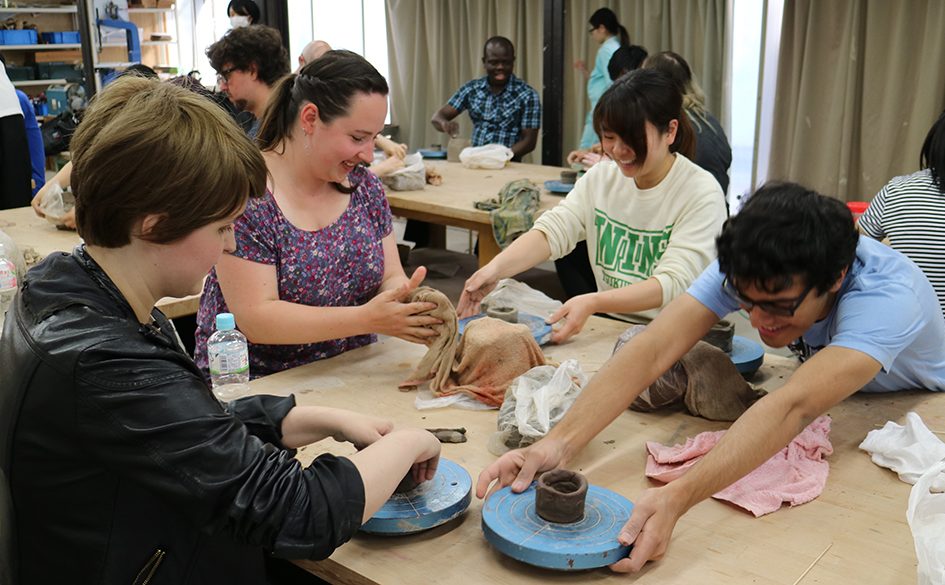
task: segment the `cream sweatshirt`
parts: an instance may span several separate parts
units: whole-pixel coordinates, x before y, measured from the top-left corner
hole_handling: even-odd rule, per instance
[[[724,198],[719,185],[712,175],[678,153],[669,172],[656,187],[639,190],[634,180],[624,176],[614,162],[608,160],[598,163],[585,174],[561,203],[538,218],[533,228],[546,234],[553,260],[563,257],[574,249],[578,242],[586,239],[589,257],[599,291],[624,287],[654,277],[661,283],[663,296],[661,308],[685,291],[694,280],[716,256],[715,240],[726,217]],[[636,314],[645,319],[653,319],[658,311],[654,309]]]

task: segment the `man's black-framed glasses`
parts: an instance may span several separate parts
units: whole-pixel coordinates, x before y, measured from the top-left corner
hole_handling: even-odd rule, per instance
[[[807,296],[814,288],[812,284],[807,286],[799,296],[793,299],[780,299],[776,301],[756,301],[746,298],[735,286],[727,276],[723,281],[721,290],[738,302],[743,309],[749,312],[756,307],[771,315],[787,317],[793,317],[796,311]]]
[[[222,70],[218,72],[217,76],[217,80],[218,84],[227,83],[229,77],[231,73],[239,69],[240,68],[234,66]]]

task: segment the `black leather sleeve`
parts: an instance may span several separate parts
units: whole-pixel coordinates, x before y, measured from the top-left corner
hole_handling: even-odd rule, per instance
[[[268,395],[258,395],[241,398],[227,403],[226,408],[230,413],[245,424],[250,433],[264,441],[283,447],[282,440],[282,421],[296,405],[294,395],[287,397],[280,397]]]
[[[282,439],[278,428],[289,404],[288,400],[260,397],[235,406],[242,420],[226,412],[186,358],[127,344],[117,338],[103,341],[83,351],[75,368],[76,415],[83,447],[106,468],[149,488],[192,520],[196,529],[228,532],[236,541],[265,547],[276,555],[288,558],[325,558],[358,530],[363,512],[364,492],[361,476],[351,461],[324,454],[306,469],[272,438]]]

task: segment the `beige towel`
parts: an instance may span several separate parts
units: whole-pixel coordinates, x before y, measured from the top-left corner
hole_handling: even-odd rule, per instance
[[[513,380],[535,366],[545,364],[544,356],[527,326],[485,317],[469,322],[460,341],[457,344],[458,330],[455,310],[445,295],[427,287],[421,287],[414,292],[408,302],[421,301],[436,302],[439,306],[430,313],[445,322],[437,328],[439,335],[408,379],[399,385],[403,389],[412,389],[430,379],[430,389],[439,396],[463,392],[490,406],[500,406],[508,386]]]
[[[429,379],[431,390],[438,392],[447,388],[454,362],[459,334],[456,312],[451,302],[441,291],[428,287],[418,287],[406,302],[434,302],[438,306],[428,314],[441,320],[443,324],[432,326],[438,335],[429,347],[427,352],[408,379],[400,384],[401,389],[413,389]]]
[[[515,378],[525,373],[533,367],[546,364],[544,357],[528,326],[521,324],[512,324],[493,318],[485,317],[467,323],[457,354],[457,362],[453,369],[452,386],[440,393],[444,395],[462,391],[491,406],[501,406],[507,388]]]

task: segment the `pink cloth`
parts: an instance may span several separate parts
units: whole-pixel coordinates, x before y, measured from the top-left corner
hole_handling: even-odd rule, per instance
[[[795,506],[813,500],[824,490],[830,466],[824,458],[833,452],[829,437],[831,419],[827,416],[821,416],[804,429],[791,443],[760,466],[730,486],[712,496],[717,499],[730,502],[752,513],[756,517],[776,511],[785,503]],[[656,442],[647,441],[648,456],[645,476],[667,483],[682,476],[719,442],[726,430],[713,432],[705,432],[687,440],[685,444],[669,447]]]

